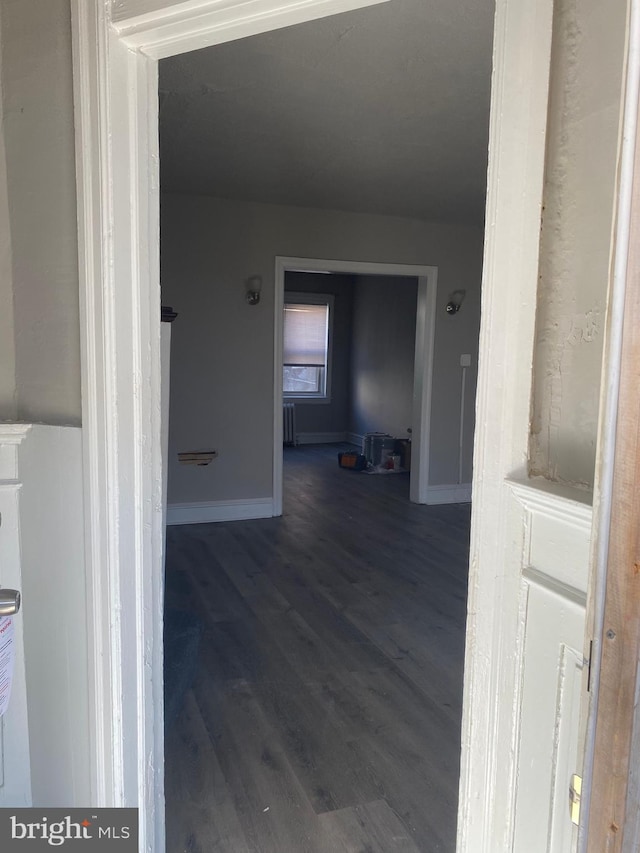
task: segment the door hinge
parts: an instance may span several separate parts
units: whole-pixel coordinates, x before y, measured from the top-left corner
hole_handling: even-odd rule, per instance
[[[573,824],[579,825],[582,784],[582,777],[577,774],[572,774],[571,781],[569,788],[569,799],[570,817]]]

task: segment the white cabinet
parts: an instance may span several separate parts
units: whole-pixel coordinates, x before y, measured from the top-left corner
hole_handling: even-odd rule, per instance
[[[0,756],[0,806],[34,805],[70,807],[91,802],[88,695],[91,661],[87,635],[87,595],[85,571],[82,471],[82,436],[79,428],[36,425],[0,425],[0,585],[22,591],[22,607],[16,618],[16,654],[15,677],[9,709],[1,721],[2,749]]]

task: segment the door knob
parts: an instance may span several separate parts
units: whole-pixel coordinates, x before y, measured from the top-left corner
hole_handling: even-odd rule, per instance
[[[15,614],[19,611],[21,602],[21,595],[19,591],[12,589],[6,589],[0,588],[0,617],[5,616],[10,616]]]

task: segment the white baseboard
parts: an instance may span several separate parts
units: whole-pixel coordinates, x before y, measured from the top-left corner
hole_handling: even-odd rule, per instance
[[[426,504],[431,505],[458,503],[467,503],[471,502],[472,486],[470,482],[465,484],[451,484],[428,486]]]
[[[352,444],[362,447],[364,436],[356,433],[348,432],[347,435],[347,441]]]
[[[297,441],[298,445],[315,444],[342,443],[347,441],[347,432],[308,432],[306,433],[297,433]]]
[[[169,504],[167,508],[167,525],[175,525],[243,520],[262,518],[268,518],[273,516],[273,502],[271,498],[260,498],[258,499],[207,502],[181,503]]]

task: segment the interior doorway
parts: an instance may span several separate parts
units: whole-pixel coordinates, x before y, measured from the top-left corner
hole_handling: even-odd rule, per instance
[[[417,280],[417,296],[415,316],[415,341],[413,365],[413,384],[410,431],[411,446],[410,495],[412,503],[430,503],[429,486],[430,429],[434,353],[435,319],[437,293],[437,267],[429,266],[320,259],[276,257],[274,315],[274,432],[273,471],[274,515],[282,514],[283,450],[283,330],[286,272],[306,272],[367,277],[382,276]],[[362,440],[361,426],[354,429],[343,429],[344,439],[353,442],[354,431],[356,444]],[[406,432],[396,438],[407,438]],[[365,432],[377,431],[372,427]]]
[[[354,843],[392,847],[452,849],[456,831],[465,597],[468,555],[469,503],[456,504],[459,471],[460,355],[476,351],[482,227],[430,221],[423,205],[433,201],[420,193],[419,221],[412,220],[403,197],[402,217],[333,209],[326,197],[315,209],[313,192],[295,207],[299,183],[289,176],[305,172],[293,151],[279,177],[290,195],[259,199],[208,197],[202,191],[208,163],[226,161],[208,150],[196,193],[176,191],[186,162],[181,90],[187,85],[186,107],[192,105],[196,75],[186,58],[160,67],[162,152],[180,149],[167,168],[173,182],[162,201],[163,297],[178,310],[173,371],[167,587],[169,599],[197,612],[203,626],[200,662],[184,708],[167,735],[167,804],[171,844],[197,847],[217,831],[208,806],[219,807],[229,849],[242,848],[243,838],[264,851],[348,849]],[[408,478],[351,478],[347,490],[333,458],[300,454],[287,472],[293,509],[282,516],[283,312],[286,274],[295,271],[413,280],[415,291],[409,425],[412,439],[410,498],[404,493]],[[300,33],[293,31],[255,44],[250,56],[263,72],[246,87],[249,99],[274,72]],[[243,144],[261,143],[245,165],[225,171],[244,177],[266,150],[278,159],[300,117],[297,112],[275,127],[277,147],[262,124],[252,122],[255,138],[241,133]],[[231,74],[214,61],[221,49],[212,49],[215,69],[208,67],[204,52],[194,58],[204,79],[217,81],[203,93],[217,102],[221,82]],[[216,455],[208,466],[180,464],[211,436]],[[322,37],[351,58],[338,20]],[[431,486],[448,490],[450,506],[428,507]],[[244,74],[250,63],[239,58],[242,44],[233,44],[232,68]],[[222,90],[223,107],[236,115],[233,86]],[[420,173],[419,162],[405,177],[411,199]],[[447,307],[465,289],[469,295],[459,316]],[[288,71],[278,78],[277,104],[284,81],[301,77]],[[305,53],[304,70],[315,75],[318,66]],[[472,430],[466,431],[468,479]],[[308,52],[325,54],[307,35]],[[260,187],[273,176],[269,169],[255,181]],[[433,406],[434,372],[438,374],[437,406]],[[354,770],[340,761],[345,754],[354,757]],[[442,348],[436,372],[436,329]],[[264,488],[265,458],[269,465],[269,491]],[[441,435],[432,454],[431,429]],[[343,194],[344,175],[332,185]],[[380,196],[381,182],[367,185]],[[438,278],[443,285],[438,308]],[[337,124],[324,116],[322,126]]]
[[[105,571],[98,551],[94,552],[90,570],[97,583],[94,633],[98,639],[96,679],[98,686],[91,706],[101,740],[97,763],[104,788],[124,791],[123,798],[140,803],[143,837],[148,845],[163,848],[162,791],[162,740],[156,719],[161,672],[162,586],[158,576],[161,559],[160,488],[162,465],[158,441],[146,442],[147,430],[159,440],[159,330],[156,336],[152,306],[159,302],[157,149],[154,106],[158,58],[327,14],[326,4],[307,4],[302,12],[298,7],[263,10],[250,20],[232,8],[219,15],[218,4],[201,4],[197,12],[179,3],[156,14],[133,3],[121,8],[114,28],[106,8],[77,6],[80,55],[79,134],[84,142],[79,173],[83,209],[81,243],[86,254],[83,278],[87,291],[85,319],[88,339],[105,347],[84,360],[90,394],[84,398],[89,466],[87,489],[92,542],[111,542],[112,525],[131,508],[132,526],[123,525]],[[119,728],[103,718],[104,696],[113,697],[114,720],[123,715],[139,721],[136,750],[111,752]],[[135,603],[136,614],[112,615],[106,603],[117,594]],[[113,240],[103,245],[103,212],[107,207],[116,221],[132,225],[115,229]],[[127,101],[115,99],[111,112],[105,106],[124,78],[128,78]],[[358,3],[331,4],[331,11],[345,11]],[[114,348],[134,330],[130,348]],[[118,392],[118,417],[104,417],[113,412],[115,388]],[[146,771],[150,758],[155,772],[152,786]],[[96,91],[104,110],[93,110]],[[137,689],[118,691],[118,684],[137,685]],[[519,137],[526,139],[530,127],[526,121]],[[96,183],[104,172],[116,180]],[[141,369],[151,384],[137,382]],[[137,617],[147,625],[145,631],[137,630]],[[119,650],[128,649],[125,667]],[[114,51],[103,49],[108,39]],[[98,511],[108,506],[112,513]]]

